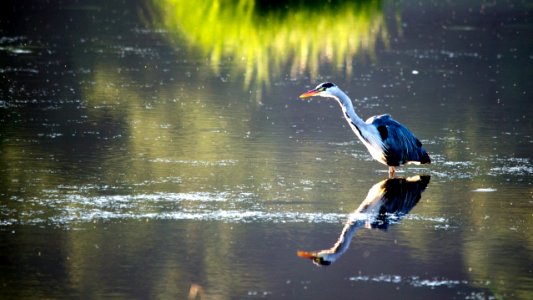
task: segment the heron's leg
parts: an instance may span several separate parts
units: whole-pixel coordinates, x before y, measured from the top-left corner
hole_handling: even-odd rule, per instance
[[[389,166],[389,178],[393,178],[395,173],[395,167],[393,166]]]

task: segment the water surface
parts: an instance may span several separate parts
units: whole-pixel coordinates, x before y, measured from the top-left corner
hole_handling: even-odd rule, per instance
[[[533,183],[532,90],[531,7],[525,2],[508,3],[476,1],[464,5],[426,1],[417,3],[364,1],[357,5],[336,2],[317,15],[315,8],[288,3],[287,7],[252,4],[213,6],[209,0],[198,4],[197,10],[182,11],[180,2],[79,2],[48,5],[24,1],[4,4],[11,16],[0,23],[0,238],[0,293],[6,298],[74,298],[281,299],[375,299],[530,299],[533,295]],[[396,172],[399,179],[427,174],[431,179],[409,210],[362,215],[362,225],[333,264],[320,267],[296,255],[298,250],[311,251],[333,247],[356,209],[387,176],[387,168],[374,161],[347,126],[336,103],[326,99],[298,100],[297,95],[325,80],[335,82],[348,93],[362,118],[387,112],[414,131],[433,158],[430,166],[409,166]],[[208,15],[202,24],[195,14]]]

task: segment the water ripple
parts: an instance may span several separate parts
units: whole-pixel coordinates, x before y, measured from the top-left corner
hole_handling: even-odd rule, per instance
[[[118,220],[192,220],[217,221],[237,223],[260,222],[283,223],[319,223],[342,224],[348,220],[350,214],[309,211],[302,211],[297,203],[280,206],[275,209],[261,206],[269,202],[256,201],[257,195],[245,192],[241,193],[219,192],[215,193],[205,192],[177,193],[147,193],[135,195],[110,195],[88,196],[76,193],[55,197],[57,190],[50,190],[45,194],[54,198],[41,200],[33,199],[37,207],[43,206],[55,213],[47,216],[44,211],[37,208],[20,215],[15,219],[7,217],[12,214],[5,209],[0,209],[0,213],[10,222],[0,222],[0,226],[8,226],[14,224],[39,224],[64,225],[105,220],[109,221]],[[435,218],[412,214],[407,217],[410,221],[440,224],[447,224],[448,220],[444,218]],[[14,201],[24,202],[21,198]]]
[[[437,287],[444,287],[453,288],[460,285],[470,285],[469,281],[465,280],[457,280],[445,278],[427,278],[425,279],[418,276],[404,276],[388,274],[381,274],[373,276],[361,275],[353,276],[348,278],[349,281],[367,282],[386,283],[396,284],[403,285],[409,285],[418,288],[424,287],[433,289]],[[490,282],[485,282],[482,284],[490,284]]]

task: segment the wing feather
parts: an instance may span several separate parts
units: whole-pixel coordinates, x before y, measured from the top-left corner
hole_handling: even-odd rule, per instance
[[[386,114],[369,118],[366,123],[375,126],[379,132],[382,139],[386,161],[388,166],[396,166],[410,162],[426,163],[430,162],[429,157],[426,151],[422,146],[421,142],[416,138],[412,132],[403,125],[395,120],[390,115]]]

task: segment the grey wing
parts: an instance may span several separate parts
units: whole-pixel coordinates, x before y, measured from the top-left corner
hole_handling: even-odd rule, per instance
[[[373,117],[367,120],[367,123],[374,125],[377,129],[383,142],[386,161],[388,166],[398,166],[410,162],[430,163],[429,157],[426,151],[422,146],[421,142],[417,139],[411,131],[395,120],[390,115],[386,114]]]

